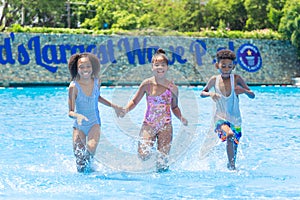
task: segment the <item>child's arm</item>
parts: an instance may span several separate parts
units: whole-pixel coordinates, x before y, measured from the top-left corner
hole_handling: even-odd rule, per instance
[[[114,108],[118,108],[120,106],[118,106],[115,104],[114,104],[101,96],[98,97],[98,102],[99,102],[106,106]]]
[[[245,93],[248,97],[252,99],[255,98],[255,95],[253,91],[251,91],[251,90],[241,76],[237,75],[236,76],[237,83],[235,87],[235,92],[237,95]]]
[[[99,102],[106,106],[111,107],[115,110],[116,114],[118,117],[122,115],[123,115],[124,111],[125,112],[123,108],[115,104],[114,104],[101,96],[99,96],[98,99]]]
[[[84,120],[88,121],[88,118],[81,114],[75,112],[75,103],[76,95],[77,91],[75,87],[75,84],[70,84],[69,89],[68,101],[69,111],[68,115],[71,119],[72,118],[76,119],[79,125],[83,124],[82,123],[82,120]]]
[[[216,77],[217,76],[213,76],[213,78],[212,76],[206,85],[201,92],[200,95],[203,98],[210,97],[215,101],[216,101],[220,98],[220,94],[219,96],[218,94],[214,92],[210,92],[209,90],[215,85]]]
[[[119,105],[114,104],[101,96],[98,97],[98,102],[99,102],[106,106],[111,107],[115,110],[116,115],[119,117],[122,115],[124,115],[123,112],[124,114],[124,109],[123,111],[122,107],[118,106]],[[98,86],[100,91],[101,82],[101,79],[98,80]]]
[[[187,118],[186,120],[182,115],[180,108],[178,106],[178,93],[179,95],[178,89],[175,85],[172,90],[172,103],[171,108],[174,115],[180,120],[183,125],[187,126],[188,124]]]
[[[127,113],[134,109],[136,106],[141,100],[146,92],[146,88],[148,83],[145,81],[143,81],[139,87],[138,90],[134,96],[133,99],[131,99],[125,107],[124,109],[126,114]]]

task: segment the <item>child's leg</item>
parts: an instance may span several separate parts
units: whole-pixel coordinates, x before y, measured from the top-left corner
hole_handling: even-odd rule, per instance
[[[139,156],[142,160],[146,160],[150,158],[151,152],[151,148],[153,147],[155,140],[155,136],[151,127],[147,125],[143,124],[140,133],[140,140],[138,144],[138,152]]]
[[[99,124],[95,124],[89,131],[88,136],[87,149],[90,155],[93,156],[95,153],[99,142],[100,136],[100,126]]]
[[[237,169],[235,168],[235,164],[237,148],[237,146],[239,145],[235,144],[233,136],[229,136],[231,137],[227,137],[227,148],[228,164],[228,168],[232,170],[233,170]]]
[[[234,133],[230,127],[226,124],[223,124],[221,127],[221,128],[225,133],[226,131],[226,139],[227,143],[226,145],[228,160],[228,168],[234,170],[235,168],[235,161],[237,148],[237,144],[235,144],[234,139]]]
[[[86,141],[86,137],[83,132],[80,131],[76,129],[74,129],[73,134],[73,150],[76,160],[76,164],[78,172],[83,172],[85,167],[85,155],[86,150],[85,145]]]
[[[158,134],[157,138],[158,138],[157,142],[158,150],[157,167],[157,171],[159,172],[163,171],[168,170],[168,156],[170,151],[172,139],[172,125],[170,124],[166,124]]]

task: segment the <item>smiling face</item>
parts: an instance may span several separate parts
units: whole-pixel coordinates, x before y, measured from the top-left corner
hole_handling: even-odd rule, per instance
[[[232,71],[235,67],[235,65],[234,65],[232,60],[230,59],[221,59],[217,64],[216,62],[216,67],[219,71],[220,72],[222,77],[225,78],[231,77],[230,76],[230,75]]]
[[[78,73],[81,79],[87,79],[91,78],[93,71],[92,64],[89,59],[88,57],[83,57],[79,59],[77,63],[78,69]]]
[[[168,65],[165,59],[161,56],[159,57],[155,58],[157,59],[152,63],[152,71],[155,77],[160,78],[164,78],[168,69]]]

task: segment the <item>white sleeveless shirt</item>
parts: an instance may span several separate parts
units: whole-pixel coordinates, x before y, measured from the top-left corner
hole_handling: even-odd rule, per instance
[[[214,86],[216,94],[220,94],[221,98],[216,102],[216,112],[214,117],[214,121],[222,120],[226,120],[233,124],[235,126],[241,126],[242,121],[239,106],[239,99],[237,95],[235,93],[234,86],[235,88],[234,78],[234,74],[230,74],[231,93],[228,97],[223,95],[221,91],[220,90],[219,84],[221,76],[222,75],[218,75],[216,78],[215,86]]]

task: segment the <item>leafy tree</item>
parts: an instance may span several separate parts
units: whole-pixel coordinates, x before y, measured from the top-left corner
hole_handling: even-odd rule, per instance
[[[137,28],[139,28],[139,29],[151,27],[153,24],[153,22],[151,18],[151,14],[146,13],[146,14],[143,15],[137,19],[137,24],[138,22]]]
[[[200,6],[199,2],[196,2],[188,0],[143,0],[139,1],[117,0],[113,1],[109,0],[92,0],[88,2],[88,8],[96,10],[95,15],[85,20],[82,26],[87,28],[98,29],[103,29],[103,24],[107,23],[109,28],[120,28],[129,30],[139,28],[148,28],[155,27],[181,31],[191,31],[199,30],[201,17]]]
[[[283,10],[282,10],[285,4],[286,0],[269,0],[267,7],[268,14],[267,15],[269,20],[271,24],[271,28],[274,30],[278,30],[279,25],[281,17],[283,16]]]
[[[50,0],[52,1],[44,0],[5,0],[0,2],[2,2],[3,10],[1,18],[1,24],[4,28],[13,24],[17,24],[35,26],[40,26],[59,27],[63,26],[61,19],[62,14],[65,12],[65,2],[60,0]]]
[[[292,39],[294,44],[297,44],[299,32],[299,14],[298,10],[299,4],[299,0],[210,0],[106,0],[19,0],[1,0],[0,3],[3,9],[2,16],[0,16],[0,22],[1,28],[10,27],[14,24],[20,24],[23,26],[55,27],[86,28],[90,30],[115,29],[122,29],[126,30],[160,28],[184,32],[194,32],[204,28],[216,27],[214,29],[246,30],[269,29],[276,30],[280,29],[286,38]]]
[[[184,11],[184,7],[180,6],[181,1],[165,0],[154,0],[152,6],[152,11],[155,16],[153,15],[152,17],[155,22],[156,25],[161,28],[165,28],[173,30],[179,30],[181,27],[182,22],[184,19],[184,14],[183,16]]]
[[[220,23],[221,18],[225,24],[227,22],[224,22],[227,15],[226,13],[229,13],[229,9],[227,6],[228,0],[224,1],[214,0],[209,0],[205,7],[203,14],[204,22],[205,27],[214,29],[218,27]]]
[[[209,0],[207,4],[205,5],[204,10],[204,18],[205,24],[207,28],[212,27],[214,27],[214,29],[222,29],[229,28],[232,30],[241,30],[244,28],[246,21],[247,17],[246,16],[246,11],[243,2],[243,0],[226,0],[222,1],[216,0]]]
[[[298,0],[290,0],[288,1],[287,1],[283,9],[283,16],[280,21],[279,30],[283,35],[286,39],[290,39],[293,45],[294,45],[298,48],[299,52],[299,59],[300,57],[300,4]]]
[[[186,1],[182,1],[182,5],[184,12],[183,10],[182,17],[183,15],[182,20],[178,30],[184,32],[199,31],[202,26],[204,23],[204,21],[202,13],[203,5],[201,5],[201,2],[196,1],[184,0]]]
[[[156,25],[153,19],[154,14],[152,12],[152,1],[150,0],[143,0],[139,7],[139,12],[140,10],[138,17],[137,22],[138,20],[137,28],[141,29],[144,28],[148,28],[153,26],[155,27]]]
[[[71,28],[79,28],[84,20],[87,18],[94,16],[95,11],[88,8],[90,7],[86,6],[88,5],[89,0],[65,0],[65,12],[62,16],[62,22],[64,23],[64,27]]]
[[[243,30],[246,24],[247,18],[247,11],[245,8],[244,4],[244,0],[229,0],[228,6],[230,9],[230,14],[227,20],[228,26],[231,30]]]
[[[118,28],[126,30],[129,30],[137,28],[137,16],[134,14],[127,13],[129,12],[125,10],[121,10],[123,11],[119,11],[115,12],[115,14],[113,18],[114,23],[115,22],[112,26],[112,28]]]
[[[267,14],[267,10],[268,0],[245,0],[244,4],[247,12],[247,14],[248,20],[247,18],[245,29],[248,30],[263,29],[268,28],[270,27],[270,23],[268,20]]]
[[[95,10],[94,16],[90,18],[86,18],[81,27],[91,28],[96,30],[115,27],[128,29],[132,29],[137,27],[137,18],[143,10],[142,1],[124,0],[113,0],[115,1],[107,0],[90,0],[87,5],[90,10]],[[132,19],[135,22],[131,22]]]

